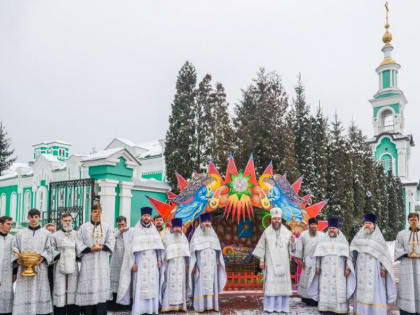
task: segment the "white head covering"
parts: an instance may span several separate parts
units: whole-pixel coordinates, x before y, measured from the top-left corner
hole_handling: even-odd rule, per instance
[[[270,210],[271,219],[272,218],[281,218],[282,214],[282,210],[280,208],[276,207],[275,207]]]

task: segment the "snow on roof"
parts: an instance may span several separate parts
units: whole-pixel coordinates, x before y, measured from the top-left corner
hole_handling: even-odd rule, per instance
[[[400,177],[401,183],[404,185],[418,185],[419,183],[420,182],[410,179],[411,178]]]
[[[163,150],[162,151],[162,146],[159,140],[156,140],[142,143],[138,144],[132,141],[118,137],[113,139],[119,141],[122,143],[131,148],[136,148],[145,150],[146,152],[142,153],[137,156],[137,158],[143,158],[151,156],[161,155]]]
[[[61,170],[66,168],[66,163],[62,161],[59,160],[58,157],[51,154],[43,154],[38,157],[46,158],[45,159],[49,162],[51,162],[52,166],[52,170]]]
[[[115,148],[99,151],[95,153],[89,155],[82,161],[90,161],[94,160],[105,159],[122,150],[124,150],[124,148],[121,147]]]
[[[159,141],[150,141],[152,142],[148,142],[140,144],[139,147],[143,148],[147,150],[148,151],[144,153],[140,155],[139,154],[139,158],[143,158],[149,156],[154,156],[162,154],[162,146]]]
[[[140,146],[131,141],[126,139],[120,138],[118,138],[118,137],[114,139],[118,140],[123,143],[127,145],[127,146],[134,147],[138,147]]]
[[[31,175],[33,174],[32,169],[29,165],[28,163],[16,162],[12,164],[10,168],[4,171],[3,172],[2,176],[0,176],[0,180],[2,180],[15,177],[19,175]]]
[[[133,181],[134,187],[138,186],[142,187],[155,188],[169,190],[167,191],[171,190],[171,186],[167,183],[153,178],[148,179],[142,178],[133,178]]]
[[[63,162],[59,160],[58,157],[51,154],[41,154],[43,155],[39,155],[41,156],[48,160],[48,161],[53,162],[57,162],[61,163]]]
[[[51,141],[43,141],[37,144],[34,144],[33,147],[35,147],[41,145],[48,145],[52,144],[57,143],[69,146],[71,146],[71,144],[65,141],[61,140],[53,140]]]
[[[0,176],[0,180],[5,180],[11,178],[17,177],[17,173],[15,172],[12,173],[12,172],[6,174],[5,171],[4,171],[3,175]]]

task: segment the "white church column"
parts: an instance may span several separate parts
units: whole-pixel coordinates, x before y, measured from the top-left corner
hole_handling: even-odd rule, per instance
[[[23,217],[22,212],[23,214],[23,190],[21,185],[19,183],[18,185],[17,193],[18,199],[18,201],[17,206],[18,204],[17,210],[16,223],[16,227],[20,227],[23,220],[22,217]]]
[[[116,194],[115,189],[119,181],[106,179],[104,180],[98,180],[97,183],[99,186],[100,190],[98,194],[100,197],[100,201],[102,208],[102,222],[107,223],[110,227],[114,227],[115,221],[115,200]]]
[[[32,188],[32,192],[31,207],[29,208],[37,208],[37,201],[36,203],[37,197],[37,189],[35,185],[33,185]],[[42,219],[42,215],[41,213],[41,217]],[[39,209],[38,209],[38,210],[42,211]]]
[[[398,164],[398,176],[401,177],[406,178],[408,177],[407,170],[407,150],[405,147],[404,143],[397,143]]]
[[[127,225],[130,226],[131,218],[131,201],[132,195],[131,190],[133,186],[133,182],[120,182],[119,186],[120,188],[119,194],[120,202],[120,215],[125,216],[127,220]]]

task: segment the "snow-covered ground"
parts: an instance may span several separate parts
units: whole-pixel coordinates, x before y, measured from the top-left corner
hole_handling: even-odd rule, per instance
[[[268,314],[263,312],[262,307],[262,297],[246,296],[224,296],[220,298],[220,313],[212,312],[208,312],[205,314],[241,315],[245,315]],[[309,307],[300,301],[300,298],[290,298],[290,315],[316,314],[320,314],[315,307]],[[399,310],[388,310],[388,315],[395,315],[399,314]],[[108,313],[115,315],[129,315],[129,313]],[[188,311],[187,313],[176,313],[179,314],[198,314],[192,311]],[[352,314],[352,308],[350,314]]]

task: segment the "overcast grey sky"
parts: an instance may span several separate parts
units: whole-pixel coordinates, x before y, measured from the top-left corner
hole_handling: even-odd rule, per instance
[[[347,125],[353,118],[368,136],[372,135],[372,108],[368,101],[377,90],[378,81],[375,69],[384,58],[381,51],[385,10],[383,0],[344,0],[210,1],[107,1],[101,0],[40,1],[2,0],[0,4],[0,119],[5,125],[21,162],[32,158],[32,145],[45,140],[62,139],[72,143],[71,153],[88,154],[92,148],[101,149],[115,137],[123,137],[139,143],[165,137],[177,72],[185,61],[189,60],[196,66],[200,80],[205,73],[211,73],[214,80],[224,83],[231,107],[241,98],[241,89],[246,87],[260,66],[279,72],[287,89],[292,94],[298,72],[302,73],[307,92],[307,101],[315,107],[320,100],[326,114],[332,118],[335,111]],[[399,83],[409,102],[405,109],[406,133],[412,133],[418,145],[412,152],[411,166],[413,179],[420,178],[420,166],[415,165],[420,157],[420,124],[419,63],[420,0],[390,0],[390,30],[394,38],[394,59],[401,64]]]

